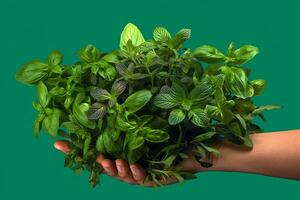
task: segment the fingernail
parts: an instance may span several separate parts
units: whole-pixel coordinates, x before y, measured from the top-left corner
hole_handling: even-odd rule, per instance
[[[133,176],[136,176],[137,174],[137,170],[138,170],[136,166],[132,165],[133,166],[130,166]]]
[[[124,168],[123,165],[119,164],[117,164],[117,168],[119,172],[123,173],[124,172]]]

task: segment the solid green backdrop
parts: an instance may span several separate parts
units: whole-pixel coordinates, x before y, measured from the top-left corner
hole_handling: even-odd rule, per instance
[[[99,199],[180,199],[184,198],[199,199],[221,199],[225,198],[236,199],[281,199],[285,198],[296,199],[300,197],[300,182],[296,181],[251,174],[216,172],[198,173],[199,179],[163,188],[152,189],[129,185],[102,175],[101,185],[93,190],[89,187],[87,173],[77,176],[71,170],[63,168],[63,155],[53,148],[53,138],[44,134],[37,140],[33,136],[32,124],[36,114],[31,104],[35,97],[35,88],[23,85],[15,81],[14,74],[23,63],[35,58],[45,59],[52,49],[57,49],[65,54],[65,63],[73,63],[76,59],[76,53],[78,49],[90,43],[94,44],[104,52],[118,47],[120,33],[126,23],[132,22],[139,26],[146,37],[150,37],[155,26],[162,25],[168,28],[173,34],[182,27],[192,28],[192,36],[186,45],[193,48],[203,44],[210,44],[224,50],[232,40],[237,46],[249,43],[259,47],[261,51],[259,55],[247,65],[252,71],[251,78],[264,78],[267,82],[267,88],[263,96],[255,99],[257,105],[276,104],[282,105],[283,109],[266,113],[268,123],[257,121],[266,131],[287,130],[300,128],[299,114],[300,110],[299,76],[300,72],[299,57],[300,37],[300,1],[263,1],[259,0],[243,1],[192,1],[188,0],[174,1],[153,0],[149,1],[65,1],[59,0],[43,1],[1,0],[0,5],[0,104],[1,108],[0,171],[0,200],[23,199]]]

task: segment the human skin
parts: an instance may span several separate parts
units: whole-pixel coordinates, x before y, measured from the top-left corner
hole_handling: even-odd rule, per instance
[[[213,156],[212,158],[213,166],[209,168],[202,167],[198,162],[194,160],[192,156],[182,161],[177,167],[181,170],[194,173],[206,171],[215,171],[238,172],[251,173],[297,180],[300,180],[300,130],[290,130],[288,131],[282,131],[265,133],[253,134],[250,135],[253,143],[253,149],[250,150],[240,145],[233,144],[227,141],[221,144],[219,148],[222,156]],[[104,169],[105,173],[127,183],[134,184],[139,184],[145,186],[155,186],[154,182],[143,182],[147,174],[143,168],[138,164],[129,165],[125,160],[119,159],[113,161],[106,158],[102,155],[97,156],[97,161]],[[70,149],[67,141],[57,141],[54,145],[57,149],[67,154]],[[161,180],[161,184],[168,184],[175,183],[176,179],[171,178],[167,180]]]

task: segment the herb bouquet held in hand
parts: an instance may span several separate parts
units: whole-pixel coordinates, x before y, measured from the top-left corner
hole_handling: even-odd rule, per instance
[[[214,148],[214,143],[221,143],[225,139],[237,144],[246,145],[250,151],[253,146],[248,134],[261,132],[260,128],[252,122],[254,117],[258,116],[265,120],[262,111],[279,108],[273,105],[256,106],[250,98],[261,94],[265,86],[265,81],[261,79],[248,80],[250,70],[241,66],[258,54],[258,49],[250,45],[245,45],[236,49],[233,43],[229,44],[226,55],[213,46],[203,45],[193,50],[183,47],[184,42],[190,38],[191,31],[187,29],[182,29],[173,36],[163,27],[155,27],[152,39],[145,40],[139,29],[135,25],[128,23],[121,34],[119,49],[106,53],[102,52],[93,45],[89,45],[78,52],[79,61],[74,64],[68,65],[63,64],[63,55],[55,50],[49,56],[47,61],[34,60],[24,65],[16,74],[16,79],[23,83],[37,86],[37,101],[33,102],[33,106],[39,112],[34,124],[34,132],[38,136],[42,128],[49,134],[53,136],[63,136],[70,142],[71,150],[66,156],[64,165],[78,171],[85,169],[91,171],[90,182],[93,186],[98,183],[102,168],[96,162],[97,155],[102,154],[111,159],[123,158],[130,163],[139,163],[145,168],[148,174],[146,179],[158,183],[162,179],[172,177],[181,181],[188,178],[194,178],[192,174],[177,170],[175,166],[180,162],[188,157],[187,150],[203,167],[209,167],[213,165],[208,158],[211,154],[220,155],[218,149]]]

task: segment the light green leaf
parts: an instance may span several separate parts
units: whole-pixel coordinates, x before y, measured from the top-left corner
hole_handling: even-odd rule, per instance
[[[56,136],[58,131],[59,125],[59,121],[61,113],[61,111],[57,109],[53,109],[51,114],[46,116],[43,121],[43,126],[46,132],[51,135],[54,136]]]
[[[265,106],[260,106],[255,109],[252,113],[252,114],[256,115],[260,114],[265,111],[277,109],[280,109],[281,107],[277,105],[263,105]]]
[[[223,53],[222,54],[219,50],[212,46],[208,45],[204,45],[195,49],[192,55],[198,59],[198,60],[207,62],[208,63],[216,63],[225,61],[226,58]]]
[[[251,45],[245,45],[240,48],[234,51],[234,55],[232,59],[231,57],[231,62],[229,63],[232,63],[240,65],[244,64],[250,60],[254,57],[259,53],[259,49],[258,48]]]
[[[93,45],[90,44],[88,45],[84,48],[81,49],[78,53],[78,55],[81,61],[88,63],[91,63],[99,61],[99,60],[101,56],[101,54],[99,50]]]
[[[167,109],[173,108],[174,107],[180,105],[180,102],[179,102],[175,99],[169,94],[161,93],[163,94],[158,94],[154,99],[154,105],[160,108]]]
[[[38,84],[37,89],[37,93],[38,99],[40,103],[42,106],[43,107],[45,108],[48,104],[49,102],[49,98],[50,98],[48,94],[48,90],[45,84],[41,81]]]
[[[170,125],[174,125],[178,124],[184,120],[185,118],[185,113],[180,109],[174,109],[176,110],[172,110],[170,113],[169,118],[168,116],[168,121]]]
[[[16,74],[16,80],[26,84],[35,84],[42,79],[47,76],[50,69],[48,65],[48,64],[45,63],[40,61],[32,61],[22,66],[22,67]]]
[[[167,30],[166,28],[162,27],[156,27],[153,33],[153,37],[155,41],[162,42],[167,42],[171,39],[171,35],[170,34]]]
[[[123,50],[124,48],[124,46],[126,46],[128,41],[130,40],[133,46],[138,46],[144,42],[145,42],[145,40],[142,34],[138,28],[133,24],[132,23],[128,23],[125,27],[121,34],[120,43],[120,49]]]
[[[259,95],[264,91],[266,83],[265,84],[265,80],[261,79],[258,79],[250,81],[250,83],[254,89],[254,95],[257,96]]]
[[[130,95],[125,101],[122,105],[126,110],[133,113],[139,110],[143,107],[148,103],[152,96],[152,93],[148,90],[140,90]]]
[[[52,51],[50,55],[48,57],[48,62],[50,66],[55,66],[61,64],[63,60],[63,56],[60,52],[56,51]]]
[[[226,90],[230,92],[234,95],[241,98],[245,99],[253,96],[254,94],[254,90],[252,86],[248,83],[248,79],[245,72],[243,68],[233,67],[225,66],[220,68],[221,72],[225,75],[225,81],[224,86]]]
[[[177,32],[174,38],[173,37],[171,42],[173,46],[173,47],[177,49],[180,48],[185,41],[190,38],[191,34],[191,29],[181,29],[181,30]]]
[[[188,115],[191,120],[192,123],[198,126],[203,127],[207,126],[207,125],[209,121],[209,119],[210,119],[205,111],[205,110],[198,108],[200,109],[194,109],[189,111]]]
[[[73,105],[73,114],[75,119],[81,124],[87,127],[87,128],[94,129],[96,125],[95,121],[92,121],[88,119],[87,112],[89,111],[90,107],[90,106],[88,103],[82,102],[84,98],[84,94],[83,93],[79,93],[76,97],[75,101]]]
[[[165,131],[157,129],[151,129],[147,127],[143,130],[143,131],[145,135],[144,134],[144,139],[150,142],[155,143],[160,143],[165,141],[169,139],[169,134]]]

